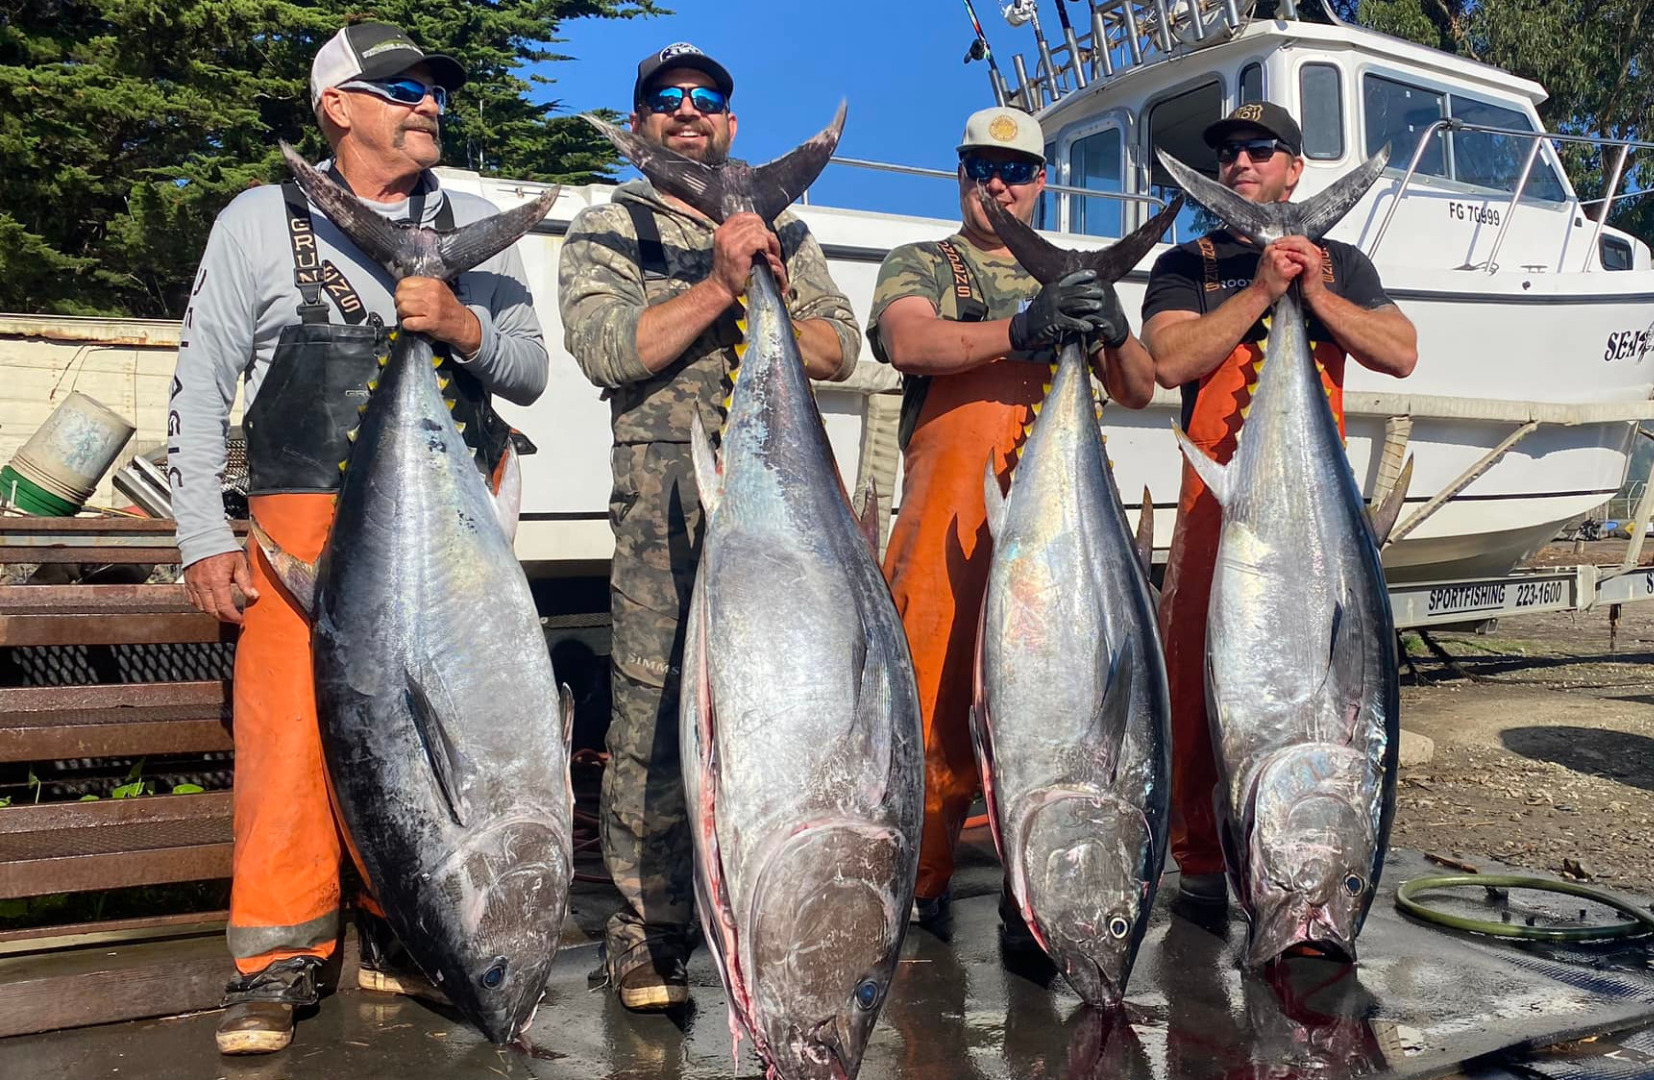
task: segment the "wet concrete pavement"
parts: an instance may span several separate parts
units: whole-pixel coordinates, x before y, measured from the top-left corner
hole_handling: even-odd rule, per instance
[[[860,1075],[867,1080],[1138,1080],[1444,1075],[1516,1044],[1539,1045],[1654,1022],[1654,969],[1646,945],[1547,951],[1480,942],[1407,922],[1392,909],[1394,885],[1436,870],[1412,852],[1397,854],[1364,934],[1360,966],[1296,960],[1268,979],[1241,974],[1235,959],[1244,931],[1238,919],[1207,929],[1168,913],[1166,887],[1136,968],[1124,1017],[1094,1016],[1050,970],[1007,971],[997,941],[998,867],[979,841],[960,875],[951,942],[914,929]],[[533,1059],[495,1049],[459,1022],[412,1001],[348,989],[324,1000],[285,1053],[262,1059],[223,1059],[212,1048],[217,1014],[117,1025],[0,1041],[0,1077],[40,1080],[222,1078],[229,1080],[368,1080],[534,1078],[541,1080],[687,1080],[760,1075],[750,1054],[736,1068],[722,990],[703,949],[692,964],[693,1006],[678,1016],[633,1016],[621,1009],[610,991],[588,989],[588,974],[597,967],[595,937],[614,901],[609,890],[582,886],[574,901],[576,942],[562,952],[530,1036],[543,1056]]]

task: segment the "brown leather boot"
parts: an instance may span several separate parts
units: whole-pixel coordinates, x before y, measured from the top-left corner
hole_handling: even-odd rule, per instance
[[[216,1030],[216,1043],[221,1055],[272,1054],[285,1048],[292,1042],[295,1010],[299,1007],[315,1004],[318,999],[317,972],[324,962],[314,956],[297,956],[273,962],[260,972],[249,975],[239,975],[228,984],[223,1004],[226,1010]]]

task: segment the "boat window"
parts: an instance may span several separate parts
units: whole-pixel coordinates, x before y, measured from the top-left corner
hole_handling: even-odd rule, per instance
[[[1300,86],[1302,109],[1303,152],[1306,157],[1317,160],[1336,160],[1344,155],[1344,135],[1341,72],[1335,65],[1311,62],[1302,66],[1300,73]]]
[[[1098,191],[1123,192],[1124,186],[1122,133],[1112,126],[1073,142],[1070,151],[1068,175],[1070,185]],[[1122,205],[1120,200],[1069,195],[1068,231],[1084,235],[1107,237],[1121,237]]]
[[[1237,105],[1264,101],[1263,86],[1263,69],[1260,63],[1254,62],[1248,64],[1240,70]]]
[[[1168,200],[1179,190],[1153,154],[1152,150],[1160,150],[1209,176],[1215,176],[1217,168],[1216,153],[1203,140],[1203,129],[1223,116],[1223,91],[1220,83],[1212,80],[1162,99],[1151,106],[1146,127],[1151,164],[1149,193]],[[1198,235],[1213,226],[1193,204],[1186,204],[1176,219],[1176,236]]]
[[[1036,206],[1033,224],[1036,229],[1056,231],[1060,228],[1057,212],[1056,194],[1046,189]],[[1047,183],[1058,183],[1060,175],[1058,168],[1057,147],[1056,143],[1047,143],[1044,149],[1047,165]]]
[[[1600,242],[1600,251],[1603,268],[1610,271],[1632,270],[1634,264],[1632,244],[1623,239],[1604,235]]]
[[[1368,73],[1363,79],[1363,99],[1366,130],[1366,154],[1371,157],[1387,144],[1390,148],[1390,160],[1396,168],[1405,169],[1412,158],[1421,136],[1429,126],[1445,116],[1445,95]],[[1433,135],[1419,162],[1416,175],[1448,176],[1442,140]]]
[[[1465,184],[1490,191],[1508,194],[1514,192],[1524,164],[1533,144],[1532,139],[1481,132],[1460,131],[1453,134],[1453,177]],[[1453,118],[1471,124],[1534,132],[1531,119],[1521,112],[1468,98],[1455,93],[1451,95],[1450,110]],[[1567,198],[1565,189],[1553,166],[1543,152],[1535,159],[1523,196],[1560,203]]]

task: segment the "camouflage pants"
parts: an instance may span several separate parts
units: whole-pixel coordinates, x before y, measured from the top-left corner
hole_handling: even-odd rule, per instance
[[[613,712],[607,738],[609,761],[602,787],[602,843],[607,867],[627,905],[609,921],[606,945],[608,974],[615,981],[654,958],[687,955],[693,924],[692,844],[682,780],[678,733],[684,619],[689,606],[702,535],[702,517],[687,443],[617,444],[611,453],[614,482],[609,513],[616,543],[611,573]]]

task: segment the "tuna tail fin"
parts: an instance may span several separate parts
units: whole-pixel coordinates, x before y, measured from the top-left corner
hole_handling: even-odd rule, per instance
[[[1369,507],[1368,516],[1374,535],[1375,544],[1381,549],[1385,546],[1402,510],[1412,477],[1414,458],[1409,456],[1393,486],[1381,502]]]
[[[530,202],[445,233],[422,227],[409,228],[390,221],[303,160],[284,140],[280,148],[302,191],[355,245],[399,279],[410,276],[428,276],[448,281],[514,243],[544,217],[558,196],[559,188],[552,187]]]
[[[306,562],[287,553],[264,531],[255,518],[250,518],[249,525],[259,547],[277,578],[307,618],[312,617],[318,572],[317,563]]]
[[[1135,549],[1144,574],[1146,578],[1152,573],[1152,557],[1154,542],[1154,507],[1149,489],[1145,484],[1135,539]]]
[[[462,827],[467,825],[470,809],[466,795],[468,770],[465,759],[444,726],[443,715],[457,715],[440,672],[428,663],[419,671],[407,670],[406,675],[406,703],[432,771],[434,781],[454,823]]]
[[[1389,150],[1387,146],[1325,190],[1302,203],[1255,203],[1203,175],[1162,151],[1156,151],[1158,158],[1175,182],[1191,199],[1222,219],[1233,230],[1262,246],[1284,235],[1303,235],[1317,241],[1338,222],[1365,194],[1382,172],[1388,162]]]
[[[692,415],[691,446],[692,465],[703,510],[708,519],[716,510],[721,501],[722,481],[716,456],[698,413]]]
[[[1134,645],[1129,638],[1121,642],[1112,655],[1105,677],[1104,691],[1096,717],[1096,730],[1101,733],[1110,754],[1111,783],[1118,779],[1124,748],[1125,732],[1130,720],[1130,708],[1134,678]]]
[[[994,459],[991,453],[985,464],[984,481],[984,493],[987,524],[991,538],[997,539],[1003,527],[1006,513],[1007,498],[1002,491],[997,473],[994,467]]]
[[[842,101],[831,124],[788,154],[756,169],[734,159],[710,165],[687,157],[588,114],[584,118],[600,132],[662,192],[680,199],[713,220],[721,222],[733,213],[750,208],[770,223],[806,191],[829,161],[841,137],[848,104]]]
[[[1099,251],[1081,251],[1059,248],[1044,238],[1034,229],[1009,213],[979,185],[976,194],[996,232],[1024,270],[1044,285],[1077,270],[1092,269],[1103,283],[1112,284],[1126,275],[1160,241],[1184,203],[1181,195],[1138,229],[1109,247]]]
[[[879,545],[882,509],[876,481],[873,477],[869,477],[862,493],[862,504],[858,520],[864,536],[875,561],[879,560]]]
[[[1215,461],[1191,441],[1175,420],[1173,426],[1174,434],[1186,457],[1202,481],[1221,505],[1225,505],[1229,496],[1228,483],[1229,467]]]

